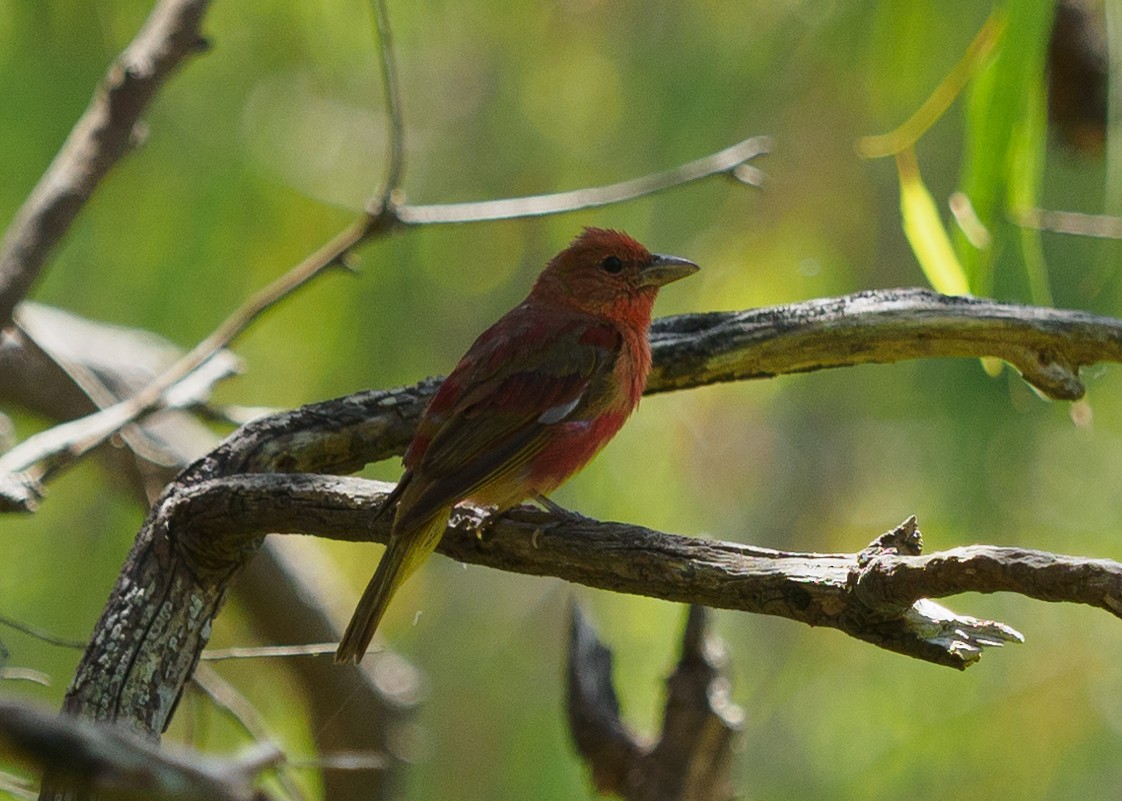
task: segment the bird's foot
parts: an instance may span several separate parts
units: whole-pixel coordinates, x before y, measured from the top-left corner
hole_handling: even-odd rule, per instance
[[[595,522],[594,519],[574,511],[561,506],[550,499],[542,493],[534,493],[533,500],[542,506],[545,510],[566,522],[574,524]]]
[[[480,542],[485,542],[493,536],[493,524],[498,515],[497,507],[490,506],[483,507],[465,503],[461,503],[455,507],[453,514],[453,523],[458,526],[465,526],[475,529],[476,537]]]

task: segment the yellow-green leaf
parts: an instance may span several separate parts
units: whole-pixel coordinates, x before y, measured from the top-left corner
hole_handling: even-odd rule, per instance
[[[939,292],[949,295],[969,295],[969,287],[966,275],[956,256],[934,200],[922,180],[913,152],[909,150],[898,154],[897,161],[900,183],[902,220],[905,234],[930,284]]]

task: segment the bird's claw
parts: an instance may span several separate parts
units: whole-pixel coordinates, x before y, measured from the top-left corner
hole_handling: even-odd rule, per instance
[[[594,522],[593,518],[588,517],[575,511],[565,508],[554,502],[542,493],[535,493],[532,499],[542,506],[546,511],[568,523],[579,524]]]
[[[468,527],[474,529],[477,540],[484,543],[493,536],[493,526],[498,514],[496,507],[481,507],[463,503],[455,507],[453,514],[453,525]]]

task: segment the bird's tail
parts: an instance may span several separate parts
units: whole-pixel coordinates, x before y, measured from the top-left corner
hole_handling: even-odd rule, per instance
[[[413,573],[435,548],[445,530],[449,510],[444,510],[412,531],[392,534],[386,551],[359,602],[335,654],[335,662],[340,663],[353,662],[357,664],[365,654],[377,627],[398,587]]]

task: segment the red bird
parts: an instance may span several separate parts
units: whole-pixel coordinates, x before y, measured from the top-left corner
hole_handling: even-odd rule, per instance
[[[530,498],[542,499],[580,469],[614,436],[640,401],[652,362],[647,334],[658,288],[698,271],[697,265],[679,257],[654,255],[626,233],[587,227],[571,244],[548,263],[525,300],[480,335],[434,396],[404,457],[405,473],[382,509],[398,502],[387,549],[360,601],[336,652],[336,662],[361,660],[396,588],[436,549],[453,507],[461,501],[502,511]]]

